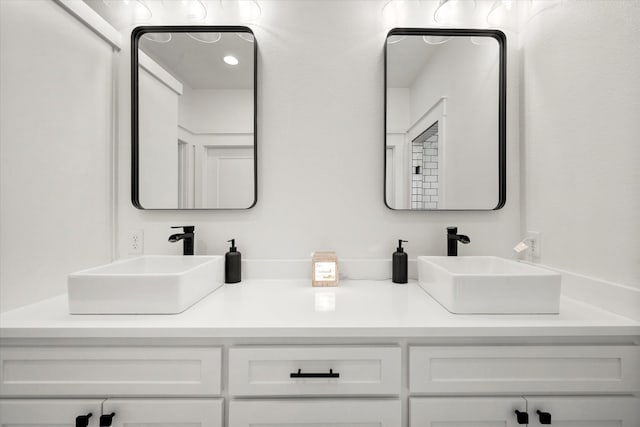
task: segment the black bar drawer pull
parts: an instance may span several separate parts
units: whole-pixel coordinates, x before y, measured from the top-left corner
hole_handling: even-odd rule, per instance
[[[334,373],[332,368],[329,371],[329,373],[305,373],[301,372],[301,369],[298,369],[297,373],[290,373],[290,378],[339,378],[341,374],[337,373]]]

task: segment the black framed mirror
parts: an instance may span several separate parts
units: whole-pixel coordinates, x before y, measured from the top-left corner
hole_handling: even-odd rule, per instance
[[[133,29],[131,37],[132,184],[131,189],[133,205],[140,209],[249,209],[257,202],[257,45],[253,32],[246,26],[143,26]]]
[[[388,33],[385,44],[385,85],[384,200],[387,207],[396,210],[493,210],[502,208],[506,201],[506,36],[498,30],[403,28],[395,28]]]

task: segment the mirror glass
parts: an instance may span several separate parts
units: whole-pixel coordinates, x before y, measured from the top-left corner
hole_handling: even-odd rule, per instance
[[[385,126],[385,202],[389,208],[405,210],[488,210],[501,208],[505,202],[505,40],[503,32],[491,30],[420,29],[393,29],[387,36],[385,50],[386,117]]]
[[[132,203],[140,209],[248,209],[256,203],[256,42],[250,29],[245,27],[214,27],[173,26],[169,27],[137,27],[132,35]]]

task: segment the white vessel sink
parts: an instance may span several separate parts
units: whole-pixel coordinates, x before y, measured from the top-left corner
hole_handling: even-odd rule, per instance
[[[559,310],[560,289],[561,277],[558,273],[524,263],[497,257],[486,256],[435,257],[423,256],[417,258],[419,281],[420,286],[448,310],[453,313],[468,314],[557,314]]]
[[[118,261],[105,265],[73,273],[68,276],[68,292],[69,310],[71,314],[173,314],[182,312],[222,285],[224,281],[224,259],[220,256],[144,256],[136,258]]]

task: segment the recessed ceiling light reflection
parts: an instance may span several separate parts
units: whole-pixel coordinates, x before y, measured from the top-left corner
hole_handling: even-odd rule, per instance
[[[481,46],[493,45],[497,45],[497,40],[492,37],[470,37],[470,40],[473,44]]]
[[[248,42],[254,42],[254,38],[253,34],[249,33],[245,33],[241,32],[235,34],[242,39]]]
[[[205,33],[186,33],[189,37],[199,42],[206,43],[210,44],[218,42],[221,38],[221,33],[207,32]]]
[[[228,55],[223,58],[224,62],[230,65],[237,65],[239,62],[237,58],[231,55]]]
[[[167,43],[171,41],[172,37],[171,33],[146,33],[141,37],[143,38],[150,41],[158,43]]]
[[[406,39],[407,36],[402,36],[394,35],[387,38],[387,44],[394,44],[400,42],[405,39]]]
[[[436,45],[443,44],[450,40],[453,37],[449,36],[439,36],[429,35],[427,36],[423,36],[423,41],[428,44],[432,45]]]

